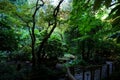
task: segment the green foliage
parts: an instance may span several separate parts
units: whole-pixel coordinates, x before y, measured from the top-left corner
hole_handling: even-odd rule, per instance
[[[88,8],[84,7],[85,1],[77,2],[77,0],[73,0],[73,7],[72,11],[70,15],[69,30],[67,30],[65,34],[66,36],[67,43],[68,43],[70,48],[69,52],[78,55],[82,55],[83,58],[87,58],[86,59],[85,61],[89,61],[92,58],[96,59],[94,58],[96,57],[95,54],[99,54],[100,58],[102,55],[102,57],[114,55],[119,54],[116,52],[120,52],[118,50],[119,46],[113,41],[108,40],[107,37],[111,34],[113,34],[114,30],[111,25],[111,24],[105,21],[100,20],[103,15],[107,13],[101,9],[99,9],[97,14],[93,15],[92,10],[90,7],[90,5],[93,3],[91,2],[88,3],[89,7]],[[95,0],[94,5],[95,8],[98,9],[104,1],[103,0],[97,1],[99,0]],[[111,1],[111,0],[108,1],[110,2],[105,2],[106,6],[110,5]],[[99,59],[99,62],[102,63],[105,61],[101,59]],[[100,4],[97,4],[98,3]]]
[[[100,9],[103,4],[104,7],[104,4],[107,8],[111,8],[111,12],[110,12],[108,17],[109,19],[113,19],[112,24],[114,27],[119,26],[120,26],[120,25],[119,21],[120,23],[119,19],[120,21],[119,15],[120,17],[120,4],[119,0],[114,1],[110,0],[95,0],[94,3],[93,9],[95,10],[95,11]],[[114,7],[113,8],[113,6],[114,6]]]
[[[49,57],[57,57],[64,56],[62,55],[66,52],[66,48],[64,44],[60,39],[61,38],[57,36],[59,35],[52,35],[45,46],[45,51]]]
[[[99,8],[102,7],[100,6],[104,4],[107,8],[110,7],[112,0],[95,0],[94,2],[93,9],[95,10],[99,10]]]
[[[3,0],[1,1],[0,2],[0,13],[3,13],[12,14],[11,11],[15,11],[16,9],[16,7],[11,3],[7,0]],[[5,7],[5,5],[6,5],[6,6]]]
[[[16,51],[18,50],[13,51],[9,52],[11,51],[0,51],[0,60],[1,62],[10,61],[30,61],[31,59],[31,48],[28,46],[26,46],[21,49],[22,50]]]
[[[10,58],[10,62],[11,60],[14,61],[30,61],[31,59],[31,48],[28,46],[23,47],[21,50],[17,51],[14,51],[10,53],[8,57]]]
[[[102,57],[109,57],[120,54],[120,47],[119,43],[120,37],[115,38],[116,40],[109,38],[108,37],[114,33],[115,33],[116,29],[119,30],[119,28],[118,27],[113,30],[112,29],[114,28],[106,21],[99,20],[103,17],[103,14],[107,14],[107,10],[105,13],[104,9],[99,9],[100,7],[104,5],[108,8],[111,4],[112,0],[95,0],[94,2],[90,0],[90,2],[85,0],[73,0],[72,6],[72,10],[69,16],[69,20],[67,22],[66,19],[66,14],[69,14],[69,11],[61,12],[58,17],[57,21],[59,21],[59,29],[57,28],[52,34],[42,49],[40,56],[42,62],[41,62],[40,66],[33,70],[30,74],[30,80],[42,79],[47,80],[51,78],[53,80],[51,77],[59,78],[55,76],[59,76],[57,72],[53,70],[55,65],[58,61],[58,57],[61,57],[66,53],[74,54],[78,58],[74,60],[71,60],[68,64],[68,66],[82,65],[85,66],[90,64],[91,59],[95,62],[91,62],[91,64],[95,63],[100,64],[104,63],[104,58]],[[32,53],[31,46],[31,41],[30,37],[34,37],[32,36],[31,35],[32,28],[34,24],[32,21],[33,16],[32,15],[34,11],[35,7],[31,4],[29,5],[26,3],[21,6],[21,5],[12,4],[12,3],[6,0],[1,0],[0,3],[0,41],[1,47],[0,45],[0,50],[4,50],[0,52],[0,56],[1,62],[8,61],[6,60],[13,61],[19,61],[23,62],[24,61],[31,60],[31,51]],[[45,5],[38,11],[36,16],[35,17],[35,27],[34,31],[36,39],[35,46],[35,53],[38,49],[38,47],[40,43],[46,36],[52,28],[52,24],[54,23],[53,13],[54,7],[51,5]],[[15,72],[17,71],[13,68],[17,68],[15,66],[11,66],[0,64],[0,80],[17,80],[23,80],[24,74],[24,70],[19,72]],[[119,2],[111,11],[109,17],[113,18],[112,23],[113,26],[118,26],[119,26],[120,22],[120,18],[119,16],[120,10],[119,6],[120,8]],[[91,10],[98,10],[98,12],[96,13]],[[66,29],[66,26],[70,27]],[[119,56],[117,59],[119,60]],[[65,21],[65,26],[64,24]]]
[[[11,51],[12,50],[17,49],[18,45],[19,37],[17,37],[18,35],[14,30],[9,22],[8,23],[6,19],[2,19],[1,21],[0,19],[0,26],[1,24],[0,29],[0,39],[1,43],[0,41],[1,47],[0,45],[0,50],[7,50]],[[8,17],[6,16],[5,16],[6,18]]]
[[[8,57],[9,52],[5,51],[0,51],[0,62],[5,61],[9,58]]]

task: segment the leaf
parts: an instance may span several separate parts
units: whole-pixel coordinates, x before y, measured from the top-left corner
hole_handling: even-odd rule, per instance
[[[77,40],[83,41],[89,38],[91,36],[87,35],[86,35],[79,37],[72,40],[73,41],[79,41]]]
[[[11,4],[10,2],[5,0],[6,1],[0,1],[0,12],[9,13],[15,10],[16,10],[16,9],[15,5]]]
[[[120,25],[120,16],[117,17],[113,20],[112,25],[115,26]]]
[[[120,7],[120,5],[117,5],[117,6],[113,8],[109,14],[110,15],[117,11]]]
[[[116,12],[113,17],[116,18],[116,17],[120,16],[120,7]]]

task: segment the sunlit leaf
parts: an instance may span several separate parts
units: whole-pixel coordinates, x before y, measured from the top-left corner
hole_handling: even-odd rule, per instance
[[[120,7],[120,5],[118,5],[112,9],[109,15],[110,15],[117,11]]]

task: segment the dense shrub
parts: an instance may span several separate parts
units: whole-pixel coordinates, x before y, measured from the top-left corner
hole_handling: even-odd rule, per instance
[[[0,62],[0,80],[25,80],[26,78],[26,77],[30,71],[30,68],[28,68],[26,67],[27,68],[23,67],[20,71],[17,71],[16,67],[17,69],[17,65],[16,64],[11,62],[12,63],[6,63],[2,62],[1,64]]]
[[[50,67],[48,67],[44,65],[40,65],[39,67],[35,67],[33,71],[31,71],[30,76],[29,74],[28,80],[42,80],[40,79],[47,80],[58,80],[61,76],[65,74],[64,71],[60,70],[62,71],[58,71],[54,69],[55,70],[48,68]]]
[[[0,51],[0,63],[2,61],[6,61],[8,56],[6,56],[10,53],[6,51]]]
[[[0,50],[6,51],[5,50],[11,51],[15,49],[17,49],[18,45],[18,42],[19,40],[17,36],[19,35],[16,33],[15,33],[14,29],[11,27],[10,22],[9,24],[6,20],[5,22],[5,18],[4,20],[0,20],[0,43],[1,47],[0,45]]]
[[[25,49],[20,49],[22,50],[12,52],[9,56],[10,58],[11,56],[11,60],[16,61],[30,61],[31,59],[31,54],[28,50],[27,52],[27,49],[23,50]]]

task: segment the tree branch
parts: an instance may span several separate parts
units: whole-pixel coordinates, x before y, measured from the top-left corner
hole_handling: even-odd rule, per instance
[[[53,26],[49,33],[46,35],[40,44],[38,52],[37,51],[38,62],[40,62],[40,57],[41,59],[40,55],[43,49],[45,44],[52,33],[56,27],[57,25],[57,16],[59,12],[60,7],[61,3],[65,0],[61,0],[57,6],[54,10],[53,12],[54,22],[53,24],[48,23],[50,27],[52,25]],[[45,55],[44,53],[43,55]]]
[[[120,3],[120,2],[116,2],[112,4],[108,7],[111,7]]]
[[[32,21],[33,25],[32,28],[31,32],[32,30],[31,34],[32,38],[31,36],[32,44],[32,56],[33,66],[37,65],[36,64],[36,59],[35,50],[35,46],[36,38],[34,30],[35,30],[36,20],[36,16],[38,10],[40,10],[38,9],[44,5],[44,4],[43,0],[39,0],[41,1],[42,3],[43,4],[39,4],[39,2],[40,1],[38,0],[37,0],[35,10],[32,16]]]

